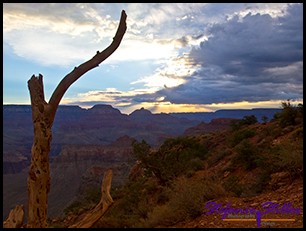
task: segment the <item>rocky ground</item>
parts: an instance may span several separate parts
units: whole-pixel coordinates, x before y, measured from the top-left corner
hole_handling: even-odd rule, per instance
[[[270,191],[251,198],[242,198],[232,197],[222,198],[215,201],[216,203],[220,203],[224,208],[229,202],[231,208],[253,208],[262,212],[266,210],[261,206],[265,202],[271,202],[279,205],[276,207],[280,209],[284,205],[290,205],[290,208],[288,207],[279,213],[274,213],[278,211],[275,209],[269,213],[262,216],[260,227],[263,228],[303,228],[303,179],[297,179],[289,185],[281,187],[274,191]],[[254,219],[250,221],[228,221],[222,220],[222,215],[218,213],[214,212],[208,215],[209,210],[208,208],[202,213],[204,214],[196,219],[178,223],[170,228],[256,228],[257,226],[256,217],[249,213],[238,217],[230,215],[226,218]],[[280,219],[278,220],[265,220],[263,219]],[[291,210],[292,214],[288,214]]]

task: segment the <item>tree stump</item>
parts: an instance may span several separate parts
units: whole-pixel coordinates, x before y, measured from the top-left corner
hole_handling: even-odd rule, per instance
[[[10,211],[10,212],[7,219],[3,222],[3,228],[21,228],[23,226],[24,218],[24,206],[22,205],[16,205],[16,207]]]
[[[113,200],[110,194],[111,185],[112,177],[112,170],[108,169],[104,175],[101,188],[101,197],[100,201],[92,210],[88,212],[82,220],[68,227],[69,228],[91,228],[105,213],[113,203]]]

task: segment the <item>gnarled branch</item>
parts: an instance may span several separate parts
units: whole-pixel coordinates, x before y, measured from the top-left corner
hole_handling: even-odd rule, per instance
[[[60,101],[64,94],[71,84],[72,84],[84,74],[88,71],[96,67],[103,61],[111,55],[119,46],[127,28],[126,25],[126,20],[127,16],[124,10],[122,10],[121,15],[120,22],[116,33],[111,44],[104,50],[101,52],[97,52],[97,54],[91,59],[77,67],[71,72],[64,77],[55,90],[52,95],[49,101],[50,106],[56,110],[57,107]]]

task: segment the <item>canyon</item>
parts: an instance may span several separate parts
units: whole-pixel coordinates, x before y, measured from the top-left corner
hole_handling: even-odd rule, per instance
[[[229,127],[231,119],[220,119],[220,117],[239,119],[246,115],[257,115],[259,121],[262,114],[271,119],[273,115],[278,109],[233,110],[224,110],[211,113],[152,113],[145,108],[138,109],[128,115],[109,105],[100,104],[88,109],[84,109],[78,106],[70,106],[60,105],[57,112],[52,130],[53,134],[50,153],[51,185],[51,190],[49,194],[49,201],[48,216],[60,216],[64,210],[86,186],[99,187],[106,169],[112,168],[114,172],[113,187],[123,184],[127,179],[135,160],[132,154],[132,144],[134,140],[140,141],[144,140],[153,147],[158,147],[165,139],[179,136],[218,131]],[[7,216],[10,210],[17,204],[26,204],[27,198],[27,185],[28,167],[30,163],[33,138],[32,114],[30,105],[3,105],[3,220]]]

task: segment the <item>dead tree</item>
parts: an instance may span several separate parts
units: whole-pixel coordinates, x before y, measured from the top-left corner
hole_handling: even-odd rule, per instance
[[[32,110],[32,117],[34,129],[34,139],[31,152],[32,152],[31,164],[30,166],[28,180],[28,222],[27,227],[32,228],[43,228],[47,227],[47,217],[48,195],[50,188],[50,180],[49,159],[50,145],[52,137],[52,132],[51,130],[56,112],[59,104],[63,96],[69,87],[84,74],[90,70],[96,67],[113,53],[119,46],[126,31],[126,20],[127,16],[124,10],[121,13],[119,25],[116,33],[111,44],[106,49],[101,52],[98,51],[94,57],[77,67],[63,78],[53,93],[48,103],[45,101],[43,85],[43,77],[40,73],[38,77],[33,75],[28,82],[28,86],[30,94]]]

